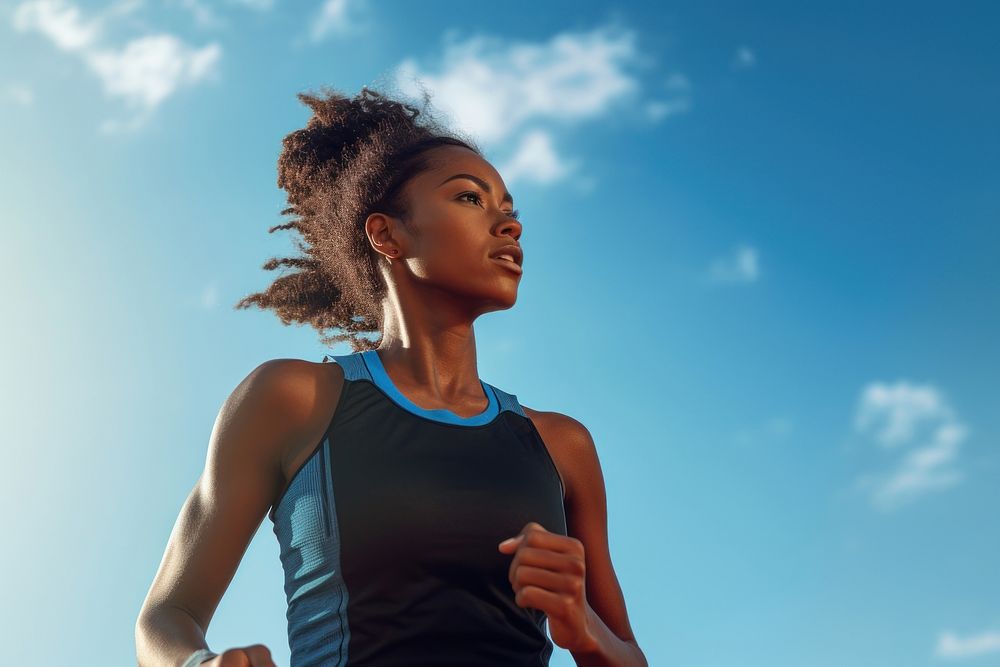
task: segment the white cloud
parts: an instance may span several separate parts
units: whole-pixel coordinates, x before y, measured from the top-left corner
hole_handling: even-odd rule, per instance
[[[77,51],[87,48],[95,42],[101,31],[100,21],[93,19],[85,22],[78,8],[60,0],[37,0],[30,2],[26,2],[16,7],[13,13],[13,27],[21,32],[34,31],[40,32],[50,39],[58,48],[68,51]]]
[[[87,61],[91,68],[101,79],[108,94],[121,97],[131,106],[146,109],[154,108],[176,91],[180,85],[202,81],[211,73],[221,54],[221,47],[214,43],[199,49],[188,46],[172,35],[158,34],[134,39],[118,50],[96,50],[87,54]]]
[[[756,281],[760,274],[758,251],[754,247],[744,244],[737,247],[731,256],[717,259],[712,262],[708,270],[708,277],[711,282],[718,283],[751,283]]]
[[[967,637],[959,637],[951,632],[944,632],[939,637],[936,649],[937,656],[942,658],[955,659],[975,657],[991,653],[1000,652],[1000,632],[985,632],[981,634]]]
[[[33,105],[35,99],[33,90],[26,85],[18,83],[11,83],[6,85],[5,90],[5,97],[17,104],[24,107],[28,107]]]
[[[864,389],[855,418],[855,428],[860,431],[878,430],[873,434],[879,443],[887,447],[892,447],[912,440],[919,426],[953,418],[953,412],[935,387],[928,385],[916,385],[901,381],[893,385],[873,382]]]
[[[503,141],[529,123],[537,120],[570,121],[598,117],[607,113],[613,104],[639,91],[639,81],[626,71],[627,66],[637,60],[634,32],[603,27],[587,32],[557,34],[545,43],[512,42],[506,39],[481,36],[447,44],[441,59],[444,69],[436,74],[424,72],[414,60],[408,59],[398,66],[395,80],[404,94],[419,96],[418,79],[432,94],[435,107],[454,114],[456,122],[483,142],[492,143]]]
[[[855,416],[855,428],[861,433],[868,435],[883,449],[900,450],[895,467],[890,472],[875,477],[873,483],[869,477],[872,503],[881,510],[894,509],[930,491],[948,488],[961,481],[962,475],[955,465],[959,449],[968,432],[939,390],[931,385],[917,385],[902,380],[892,384],[873,382],[863,390]]]
[[[183,86],[199,83],[214,75],[222,50],[218,44],[212,43],[200,48],[190,46],[174,35],[163,33],[147,35],[130,40],[121,47],[105,45],[101,39],[103,23],[114,17],[134,11],[141,3],[128,0],[114,5],[97,18],[85,20],[77,7],[61,0],[31,0],[18,6],[14,13],[14,27],[21,31],[37,31],[48,37],[58,48],[76,54],[99,79],[107,96],[121,98],[134,115],[129,119],[105,121],[100,128],[106,132],[136,129],[166,99]]]
[[[507,162],[510,176],[547,184],[564,177],[580,162],[559,156],[553,139],[557,128],[562,132],[577,123],[599,119],[640,95],[642,86],[631,68],[644,62],[636,46],[636,33],[621,27],[609,25],[586,31],[561,32],[544,41],[529,42],[479,35],[461,39],[454,33],[448,34],[437,65],[424,65],[409,57],[400,63],[394,71],[394,85],[403,95],[419,100],[427,90],[434,109],[447,116],[451,124],[485,146],[500,146],[512,152]],[[668,80],[664,100],[640,101],[648,117],[656,119],[679,111],[683,103],[678,100],[688,93],[678,90],[688,82],[680,74]]]
[[[523,136],[512,158],[499,169],[507,183],[512,183],[518,180],[530,180],[543,184],[552,183],[565,177],[578,166],[579,162],[565,162],[556,153],[553,147],[551,135],[547,132],[540,130],[531,130]]]
[[[358,0],[325,0],[320,9],[310,24],[309,37],[314,42],[320,41],[332,33],[344,34],[358,29],[360,25],[351,16],[355,9],[360,7]]]
[[[754,67],[756,63],[756,55],[751,49],[745,46],[741,46],[735,53],[733,61],[733,66],[738,69],[746,69]]]

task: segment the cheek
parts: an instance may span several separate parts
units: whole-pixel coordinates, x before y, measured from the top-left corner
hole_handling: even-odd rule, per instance
[[[477,233],[471,224],[440,224],[431,232],[427,234],[423,255],[426,259],[426,268],[433,273],[441,275],[467,275],[469,271],[481,270],[487,250],[485,241],[482,237],[482,233]]]

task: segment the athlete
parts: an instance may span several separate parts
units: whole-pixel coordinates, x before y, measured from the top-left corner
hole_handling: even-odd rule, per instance
[[[270,228],[297,230],[302,256],[269,260],[264,268],[297,268],[235,306],[273,309],[285,324],[295,321],[342,332],[322,339],[326,343],[349,342],[353,351],[318,361],[272,359],[255,368],[224,401],[211,436],[204,469],[181,511],[135,625],[139,665],[273,666],[270,649],[261,643],[211,651],[204,640],[210,621],[260,523],[268,516],[277,539],[284,573],[291,666],[547,666],[555,644],[570,652],[578,665],[637,667],[648,664],[635,639],[609,552],[605,487],[594,441],[582,423],[558,412],[533,410],[478,376],[474,320],[481,314],[513,307],[523,270],[522,225],[500,175],[471,140],[445,130],[424,111],[366,87],[352,99],[335,91],[297,96],[314,112],[305,127],[284,137],[277,182],[288,193],[290,222]]]

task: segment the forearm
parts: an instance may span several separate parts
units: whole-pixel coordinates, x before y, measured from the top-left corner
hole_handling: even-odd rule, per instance
[[[179,667],[196,650],[207,647],[204,631],[190,614],[176,607],[160,607],[141,613],[135,627],[136,653],[139,667]]]
[[[588,624],[591,640],[589,646],[583,649],[571,652],[577,667],[648,667],[648,662],[635,641],[625,641],[617,636],[588,605]]]

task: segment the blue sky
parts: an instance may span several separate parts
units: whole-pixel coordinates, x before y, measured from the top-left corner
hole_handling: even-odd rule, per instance
[[[134,661],[133,625],[180,507],[200,473],[215,417],[229,392],[257,365],[270,358],[320,359],[326,351],[311,329],[283,326],[270,312],[233,310],[232,305],[273,278],[260,264],[294,249],[288,236],[267,233],[285,203],[274,171],[281,139],[309,116],[294,94],[328,85],[353,94],[368,83],[422,81],[456,126],[476,136],[514,195],[524,223],[525,270],[516,306],[476,322],[480,375],[535,409],[562,411],[582,421],[595,437],[607,482],[610,546],[636,636],[651,664],[714,667],[1000,665],[1000,453],[1000,315],[1000,83],[996,9],[989,3],[718,3],[432,4],[246,0],[94,3],[0,2],[0,190],[7,311],[0,333],[8,530],[1,556],[5,661],[124,665]],[[265,518],[216,613],[207,637],[214,649],[265,642],[281,666],[289,664],[278,545]],[[570,654],[557,648],[552,665],[573,665]]]

